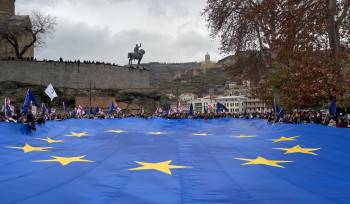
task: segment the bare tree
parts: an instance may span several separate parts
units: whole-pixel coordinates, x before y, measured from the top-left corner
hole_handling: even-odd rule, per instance
[[[0,26],[0,39],[4,40],[10,44],[17,59],[22,59],[24,54],[33,46],[38,47],[45,47],[45,40],[52,37],[55,31],[56,22],[56,18],[49,15],[46,15],[38,11],[34,11],[30,17],[31,19],[20,16],[15,16],[8,19],[2,22]]]

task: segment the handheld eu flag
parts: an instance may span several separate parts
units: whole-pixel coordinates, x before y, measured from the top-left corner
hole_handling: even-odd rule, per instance
[[[114,109],[114,104],[112,100],[109,112],[109,114],[112,114]]]
[[[334,99],[333,99],[329,107],[329,112],[332,113],[335,117],[337,114],[336,105]]]
[[[191,102],[189,113],[190,116],[193,116],[193,106]]]

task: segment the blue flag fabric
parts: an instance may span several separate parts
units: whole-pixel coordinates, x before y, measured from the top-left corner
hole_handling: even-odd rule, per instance
[[[42,111],[41,115],[44,116],[45,116],[45,115],[47,111],[46,107],[43,103],[42,106]]]
[[[273,108],[275,113],[278,113],[276,114],[280,113],[280,110],[276,100],[274,98]]]
[[[193,116],[193,104],[191,102],[189,113],[190,116]]]
[[[329,112],[333,114],[335,116],[337,116],[337,112],[336,105],[334,99],[333,99],[329,107]]]
[[[115,107],[113,102],[112,100],[109,112],[109,114],[112,114],[114,110],[114,106]]]
[[[8,116],[12,116],[12,111],[9,105],[6,103],[6,113]]]
[[[98,115],[99,113],[99,109],[100,111],[99,107],[96,107],[95,110],[95,114]]]
[[[83,106],[82,108],[84,111],[84,115],[90,114],[89,113]]]
[[[245,107],[244,112],[244,116],[248,115],[247,114],[247,109]]]
[[[32,101],[35,106],[38,107],[39,107],[39,106],[34,96],[30,90],[28,89],[24,104],[22,105],[22,109],[28,109],[28,108],[31,104],[30,102]]]
[[[217,111],[218,113],[222,112],[222,104],[218,102],[217,103]]]
[[[90,114],[94,115],[94,112],[92,107],[90,107]]]
[[[283,108],[282,108],[279,113],[278,116],[278,118],[280,118],[284,116],[284,113]]]
[[[56,121],[47,121],[45,126],[38,125],[36,132],[28,132],[27,125],[10,123],[0,123],[0,191],[1,203],[171,203],[317,203],[350,203],[350,162],[350,129],[321,126],[313,124],[297,125],[270,124],[263,120],[253,119],[249,120],[226,118],[207,120],[178,120],[125,118],[121,119],[93,120],[85,119],[78,120],[72,119],[60,122]]]
[[[227,113],[229,111],[228,108],[226,108],[222,103],[221,106]]]
[[[68,114],[69,115],[70,115],[70,111],[69,110],[63,101],[63,105],[64,109]]]
[[[204,110],[204,113],[207,114],[207,111],[205,106],[203,106]]]

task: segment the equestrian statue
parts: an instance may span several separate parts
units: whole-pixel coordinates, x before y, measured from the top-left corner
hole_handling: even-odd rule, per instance
[[[143,57],[143,56],[145,53],[146,52],[142,49],[139,50],[140,46],[141,48],[141,42],[139,46],[137,43],[134,49],[134,52],[128,53],[129,63],[130,66],[132,64],[132,60],[138,60],[138,64],[139,66],[141,61]]]

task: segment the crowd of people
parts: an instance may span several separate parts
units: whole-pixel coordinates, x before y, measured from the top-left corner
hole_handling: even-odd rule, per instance
[[[320,125],[324,125],[333,127],[346,128],[350,128],[350,114],[346,115],[341,113],[337,116],[330,114],[324,114],[314,111],[307,111],[305,112],[293,112],[287,113],[280,117],[277,114],[271,113],[264,114],[260,113],[251,113],[247,114],[239,113],[207,113],[209,114],[199,113],[191,115],[187,112],[167,114],[163,113],[143,114],[127,114],[123,113],[103,114],[56,114],[51,116],[47,115],[34,115],[30,112],[26,115],[18,115],[8,116],[1,112],[0,122],[9,122],[29,124],[32,129],[35,129],[35,124],[45,124],[45,121],[55,120],[60,121],[70,119],[81,119],[85,118],[92,119],[125,118],[132,117],[150,119],[158,117],[168,119],[204,119],[227,118],[257,119],[265,120],[269,123],[292,124],[306,124],[310,123]]]
[[[58,61],[51,60],[45,59],[41,60],[44,62],[58,62],[62,63],[77,64],[88,64],[105,65],[109,65],[118,66],[117,64],[109,62],[100,61],[96,61],[86,60],[80,61],[79,59],[77,60],[63,60],[62,56]],[[10,60],[15,61],[16,59],[16,61],[20,60],[25,61],[33,61],[37,62],[38,60],[36,58],[30,57],[25,57],[21,59],[17,59],[14,57],[7,57],[9,58],[4,58],[0,59],[1,60],[12,61]]]

